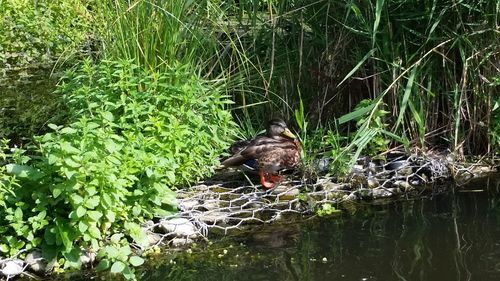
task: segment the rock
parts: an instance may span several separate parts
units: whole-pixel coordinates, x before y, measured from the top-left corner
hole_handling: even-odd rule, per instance
[[[367,184],[368,188],[375,188],[379,186],[379,183],[377,179],[373,177],[368,177],[367,180]]]
[[[414,173],[412,167],[408,166],[405,166],[397,170],[397,175],[400,176],[409,176],[413,174]]]
[[[3,262],[3,266],[1,270],[0,271],[3,275],[8,277],[8,278],[19,275],[20,274],[24,271],[23,265],[23,261],[18,259],[14,259],[12,260],[8,260]]]
[[[356,164],[355,166],[354,164],[351,170],[351,173],[354,174],[363,174],[365,170],[364,169],[363,165]]]
[[[47,262],[44,260],[40,251],[35,250],[35,251],[28,253],[25,259],[26,264],[28,264],[28,269],[36,273],[41,273],[46,271],[47,267]]]
[[[395,195],[391,190],[382,188],[380,188],[372,190],[372,194],[371,195],[374,199],[381,198],[386,198],[391,197]]]
[[[356,193],[357,192],[353,192],[348,195],[344,195],[342,199],[344,201],[356,201],[358,199]]]
[[[300,193],[299,189],[294,187],[281,186],[277,186],[272,190],[272,194],[276,196],[280,200],[291,200],[296,198]]]
[[[162,237],[160,234],[150,232],[150,231],[147,232],[147,236],[149,244],[150,245],[155,245],[159,243],[161,241]]]
[[[213,211],[209,212],[205,212],[198,215],[198,219],[203,222],[209,224],[217,225],[222,224],[226,224],[228,221],[231,214],[231,213],[226,212]]]
[[[167,220],[161,220],[158,226],[161,233],[170,234],[179,237],[186,237],[193,238],[198,236],[198,232],[193,223],[187,219],[183,218],[174,218]]]
[[[205,209],[207,211],[218,209],[220,208],[220,204],[217,201],[213,200],[207,200],[201,207]]]
[[[404,191],[408,191],[412,189],[413,188],[408,182],[400,180],[398,180],[394,182],[393,185],[394,186],[398,188],[399,188]]]
[[[200,205],[200,202],[197,200],[183,200],[178,203],[178,208],[183,211],[195,209],[196,207]]]
[[[317,164],[318,172],[321,173],[328,172],[330,165],[330,159],[325,157],[324,157],[320,159],[319,160]]]
[[[327,182],[323,184],[323,189],[326,191],[331,191],[331,192],[343,190],[347,190],[349,188],[345,185],[347,184],[342,184],[330,182]]]
[[[148,220],[144,222],[141,226],[143,229],[143,230],[147,231],[152,229],[153,227],[154,229],[155,224],[152,220]]]
[[[80,255],[80,260],[83,266],[84,265],[85,265],[93,263],[95,261],[96,255],[94,252],[90,252],[90,251],[83,250]]]
[[[422,181],[419,179],[414,179],[410,181],[410,185],[414,186],[418,186],[422,185]]]
[[[181,247],[186,245],[194,243],[193,242],[193,240],[189,238],[175,238],[171,240],[171,246],[176,247]]]
[[[397,161],[392,161],[384,165],[384,168],[387,170],[391,171],[403,169],[405,167],[409,165],[408,161],[404,160],[395,160]]]
[[[278,195],[280,201],[281,200],[292,200],[296,198],[300,194],[300,190],[297,188],[292,188],[294,189],[289,189],[283,194]]]

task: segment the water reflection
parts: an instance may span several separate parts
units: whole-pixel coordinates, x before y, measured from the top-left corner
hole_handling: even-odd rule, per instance
[[[259,231],[245,234],[194,250],[191,254],[180,253],[154,261],[142,274],[142,280],[345,280],[500,280],[500,177],[491,178],[485,181],[472,182],[456,191],[421,200],[394,203],[386,205],[359,207],[355,214],[343,214],[341,218],[315,220],[279,226],[262,227]]]
[[[10,145],[19,145],[29,143],[33,135],[43,134],[47,129],[47,124],[60,122],[64,119],[65,109],[59,93],[54,93],[55,86],[62,73],[52,73],[52,68],[48,66],[37,68],[28,68],[15,71],[10,71],[6,73],[0,74],[0,138],[5,138],[10,139]]]

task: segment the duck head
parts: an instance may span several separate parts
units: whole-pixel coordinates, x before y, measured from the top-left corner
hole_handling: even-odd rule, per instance
[[[268,125],[267,132],[268,136],[274,138],[279,137],[283,137],[294,140],[298,138],[287,128],[287,127],[286,123],[281,119],[274,119],[270,120]]]

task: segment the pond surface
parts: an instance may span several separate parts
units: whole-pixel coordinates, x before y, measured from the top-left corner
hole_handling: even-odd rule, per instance
[[[11,140],[10,145],[21,145],[29,142],[33,135],[39,135],[44,133],[47,129],[47,124],[52,123],[57,123],[64,118],[65,111],[63,105],[60,101],[60,94],[53,92],[56,84],[62,73],[52,73],[50,67],[47,66],[43,68],[30,68],[7,72],[0,71],[0,138],[6,138]]]
[[[440,280],[500,280],[500,176],[473,182],[446,193],[423,199],[372,206],[356,206],[356,212],[344,211],[339,217],[321,218],[285,225],[260,226],[248,233],[222,239],[211,239],[214,243],[210,245],[198,246],[191,250],[154,258],[140,274],[142,280],[302,280]]]

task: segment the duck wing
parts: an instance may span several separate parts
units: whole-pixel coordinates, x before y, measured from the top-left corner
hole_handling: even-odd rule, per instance
[[[295,144],[287,140],[272,138],[262,136],[264,137],[258,137],[250,141],[246,146],[242,148],[233,155],[221,163],[227,167],[235,166],[239,166],[245,164],[249,160],[258,159],[269,152],[278,149],[282,149],[295,148]]]

